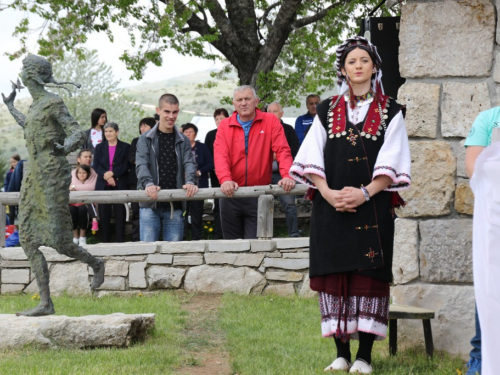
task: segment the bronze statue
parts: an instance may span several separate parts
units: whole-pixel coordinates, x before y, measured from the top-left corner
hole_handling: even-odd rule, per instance
[[[55,310],[50,296],[48,267],[45,257],[38,247],[43,246],[53,247],[58,253],[80,260],[93,268],[94,276],[91,288],[97,289],[104,281],[104,261],[94,257],[83,248],[73,243],[69,207],[69,187],[71,179],[69,163],[66,158],[67,154],[79,148],[85,140],[85,133],[70,114],[62,99],[57,95],[46,91],[45,87],[49,85],[55,86],[65,84],[56,82],[53,77],[51,64],[44,58],[34,55],[29,55],[23,61],[21,78],[34,100],[26,116],[14,107],[15,92],[23,87],[19,81],[13,84],[13,91],[7,98],[2,94],[3,100],[13,117],[23,129],[29,156],[29,166],[22,185],[19,206],[19,225],[20,243],[30,261],[31,267],[35,275],[40,294],[40,304],[36,307],[16,314],[18,315],[37,316],[53,314]]]

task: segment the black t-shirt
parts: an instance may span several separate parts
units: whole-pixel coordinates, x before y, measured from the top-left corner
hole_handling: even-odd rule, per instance
[[[176,189],[177,163],[177,156],[175,150],[175,139],[176,135],[175,131],[168,133],[164,133],[159,130],[157,132],[159,148],[158,156],[159,176],[159,185],[162,190],[167,189]],[[174,202],[175,209],[183,207],[181,202]],[[165,206],[169,202],[159,202],[158,207]]]

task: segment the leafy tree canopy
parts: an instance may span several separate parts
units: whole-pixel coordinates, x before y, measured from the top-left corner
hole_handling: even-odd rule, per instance
[[[11,54],[10,58],[17,58],[27,53],[26,43],[28,34],[32,31],[29,14],[36,14],[45,20],[38,41],[41,55],[63,58],[65,51],[74,51],[81,59],[85,55],[80,46],[87,40],[87,35],[93,32],[103,32],[113,42],[112,24],[118,25],[128,30],[133,50],[124,51],[121,59],[132,72],[133,78],[140,79],[148,63],[162,66],[161,53],[169,47],[185,55],[191,55],[206,59],[223,61],[226,65],[220,73],[214,73],[213,78],[220,79],[233,68],[237,71],[240,84],[256,85],[260,97],[267,102],[278,100],[285,105],[298,105],[297,97],[310,93],[320,93],[321,89],[332,85],[335,79],[334,68],[334,48],[347,34],[355,34],[359,18],[375,6],[376,0],[274,0],[72,0],[13,0],[9,3],[0,3],[0,9],[7,7],[24,11],[27,15],[16,28],[14,34],[20,38],[21,48]],[[215,81],[209,81],[206,86],[216,85]]]
[[[64,85],[69,89],[54,88],[49,89],[58,94],[64,101],[70,113],[78,122],[82,128],[89,128],[91,124],[91,113],[94,108],[103,108],[107,113],[108,121],[116,122],[120,128],[119,139],[128,142],[139,135],[138,125],[140,120],[145,117],[145,113],[138,104],[134,103],[134,100],[124,95],[122,90],[118,88],[119,82],[113,79],[112,68],[99,61],[96,51],[80,50],[82,59],[77,58],[76,53],[66,53],[63,59],[53,61],[53,75],[58,82],[72,82],[81,84],[81,88],[77,89],[69,85]]]

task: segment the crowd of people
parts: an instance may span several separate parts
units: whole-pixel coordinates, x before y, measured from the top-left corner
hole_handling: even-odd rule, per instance
[[[283,122],[284,108],[276,101],[259,110],[259,100],[253,86],[240,86],[233,91],[233,114],[222,108],[215,109],[213,116],[217,127],[206,135],[204,144],[197,139],[198,127],[191,123],[175,126],[181,104],[174,94],[165,94],[160,97],[155,117],[140,119],[138,136],[129,144],[119,139],[119,125],[108,121],[106,110],[97,108],[91,113],[91,127],[87,132],[87,140],[77,158],[77,166],[72,172],[70,191],[101,191],[142,190],[151,200],[132,205],[133,241],[180,241],[186,238],[189,225],[192,240],[201,240],[203,231],[203,200],[164,202],[157,202],[159,190],[184,189],[187,197],[194,197],[200,188],[217,187],[229,198],[242,186],[277,184],[289,193],[298,182],[310,186],[307,196],[313,203],[310,237],[310,287],[319,294],[322,336],[333,337],[337,356],[325,370],[372,374],[371,357],[374,341],[385,338],[388,324],[393,251],[395,209],[404,203],[398,193],[409,188],[411,159],[402,106],[383,93],[381,59],[375,46],[364,37],[353,37],[346,40],[337,50],[338,95],[322,101],[316,93],[306,97],[307,113],[297,118],[294,128]],[[74,244],[86,245],[87,229],[99,230],[103,242],[125,241],[125,208],[123,204],[70,204]],[[214,239],[257,238],[257,198],[214,200]],[[476,160],[490,141],[495,113],[485,113],[478,117],[466,142],[466,168],[470,178],[473,174]],[[471,342],[473,346],[468,374],[481,373],[481,335],[479,316],[490,318],[482,307],[476,313],[476,335]],[[289,237],[299,237],[297,214],[294,195],[284,195],[279,198],[285,212]],[[20,182],[15,173],[23,168],[19,155],[12,155],[5,182],[5,191],[13,191]],[[351,354],[350,339],[359,339],[359,346],[354,359]],[[10,206],[10,217],[14,221],[15,207]],[[114,214],[114,237],[111,231],[111,219]]]

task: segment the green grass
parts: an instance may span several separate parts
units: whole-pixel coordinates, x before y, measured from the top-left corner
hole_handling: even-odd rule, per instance
[[[20,350],[0,351],[0,374],[160,374],[168,374],[173,373],[175,368],[184,364],[191,359],[185,357],[182,349],[184,338],[180,332],[185,328],[186,320],[186,313],[181,311],[179,300],[175,295],[168,293],[162,293],[153,295],[130,297],[113,297],[109,296],[98,299],[80,297],[74,298],[65,296],[54,299],[57,314],[72,316],[108,314],[117,312],[130,313],[156,313],[156,325],[155,329],[144,343],[136,344],[127,349],[97,349],[85,350],[51,349],[42,350],[30,346]],[[29,296],[2,296],[0,301],[0,313],[9,314],[35,306],[37,302],[31,300]]]
[[[335,357],[334,343],[333,339],[321,338],[320,329],[320,317],[317,299],[286,298],[273,296],[248,296],[224,295],[223,306],[219,313],[220,324],[225,332],[234,371],[241,375],[250,374],[323,374],[323,368],[330,364]],[[409,375],[421,374],[432,375],[457,374],[456,369],[463,369],[463,360],[440,352],[435,353],[434,360],[427,360],[424,349],[400,351],[396,357],[389,357],[387,340],[375,343],[373,359],[374,374]],[[355,353],[357,349],[356,341],[352,341],[351,352]]]

